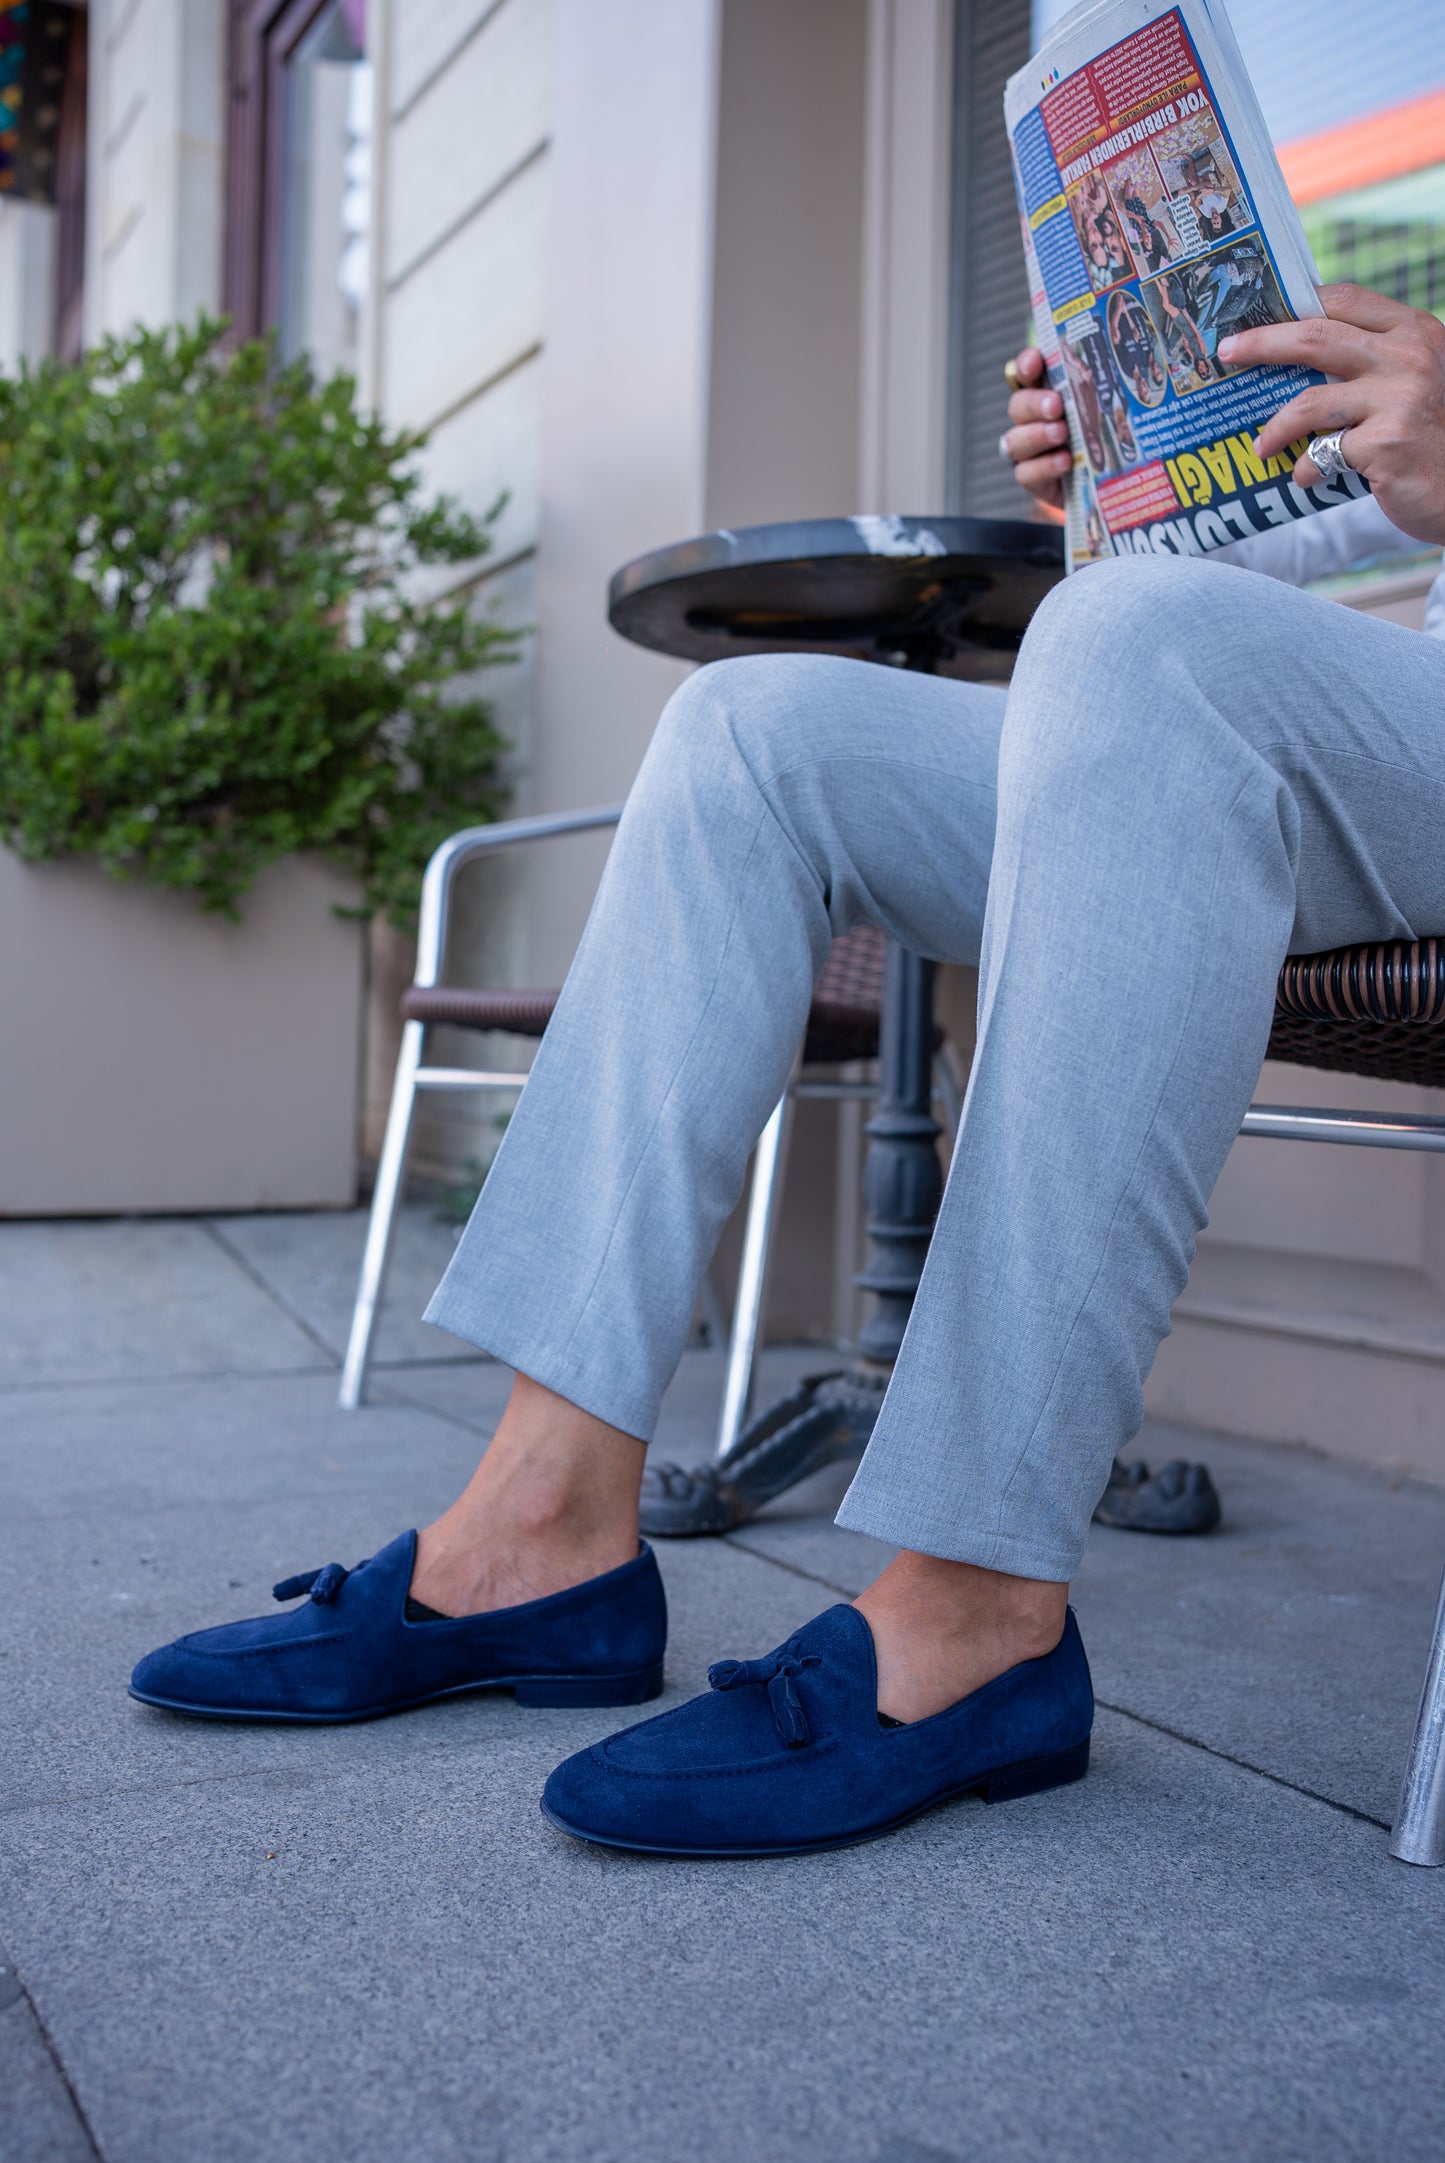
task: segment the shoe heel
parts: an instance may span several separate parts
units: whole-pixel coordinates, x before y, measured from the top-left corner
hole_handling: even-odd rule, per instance
[[[995,1772],[980,1786],[984,1801],[989,1804],[1024,1797],[1084,1778],[1088,1768],[1090,1747],[1088,1739],[1069,1751],[1052,1756],[1025,1761]]]
[[[513,1689],[517,1704],[534,1707],[602,1707],[640,1704],[658,1696],[664,1687],[663,1663],[659,1660],[653,1667],[630,1674],[605,1677],[539,1677],[518,1681]]]

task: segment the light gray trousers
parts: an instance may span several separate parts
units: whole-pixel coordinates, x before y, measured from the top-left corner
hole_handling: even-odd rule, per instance
[[[1042,1579],[1072,1575],[1113,1456],[1141,1424],[1143,1383],[1187,1274],[1208,1198],[1257,1081],[1282,957],[1351,940],[1445,932],[1445,645],[1222,564],[1158,558],[1101,564],[1061,586],[1038,613],[1007,694],[825,657],[746,658],[701,670],[668,704],[623,819],[585,936],[515,1118],[428,1317],[631,1434],[646,1438],[686,1338],[701,1271],[741,1190],[748,1153],[787,1080],[831,936],[867,920],[925,956],[981,964],[978,1046],[950,1177],[909,1330],[875,1432],[838,1521],[910,1548]]]

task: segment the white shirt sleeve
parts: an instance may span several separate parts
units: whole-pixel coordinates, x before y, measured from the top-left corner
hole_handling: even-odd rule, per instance
[[[1362,563],[1397,557],[1420,557],[1422,543],[1395,527],[1371,495],[1214,550],[1216,557],[1296,586],[1347,571]],[[1445,571],[1443,567],[1427,597],[1423,628],[1428,635],[1445,638]]]
[[[1423,627],[1426,633],[1445,640],[1445,569],[1437,576],[1427,596]]]
[[[1396,556],[1420,556],[1423,544],[1394,527],[1373,496],[1367,496],[1222,547],[1212,553],[1220,559],[1297,586],[1346,571],[1363,562]]]

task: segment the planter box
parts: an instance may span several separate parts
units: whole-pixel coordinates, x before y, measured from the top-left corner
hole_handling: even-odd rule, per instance
[[[59,1215],[344,1206],[355,1200],[363,973],[363,926],[332,915],[332,905],[354,902],[355,890],[341,874],[308,858],[292,858],[265,872],[245,900],[239,925],[208,916],[188,897],[122,884],[82,860],[31,866],[0,846],[0,1215]]]

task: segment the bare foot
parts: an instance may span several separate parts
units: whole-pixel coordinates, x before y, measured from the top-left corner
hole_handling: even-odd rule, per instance
[[[924,1719],[962,1699],[1020,1662],[1043,1656],[1057,1646],[1063,1630],[1069,1588],[1064,1584],[1016,1577],[905,1550],[854,1603],[870,1625],[877,1655],[879,1712],[904,1723]]]
[[[546,1596],[625,1564],[638,1553],[638,1498],[646,1445],[519,1374],[497,1432],[463,1493],[439,1519],[419,1532],[411,1589],[412,1597],[445,1616],[476,1614]]]

